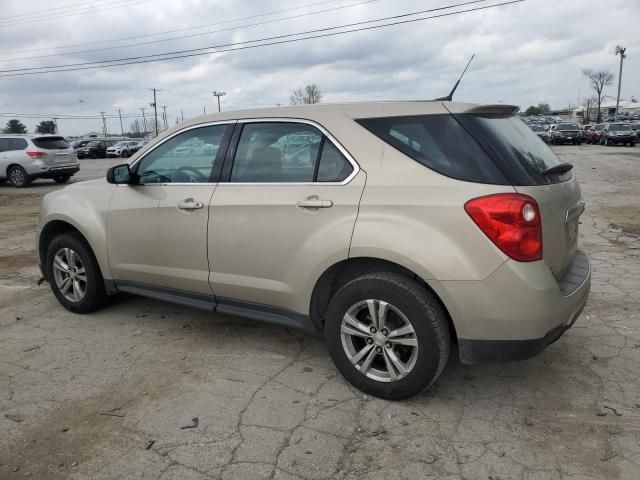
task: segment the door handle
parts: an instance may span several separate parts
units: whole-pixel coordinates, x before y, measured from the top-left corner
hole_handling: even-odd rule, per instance
[[[192,198],[188,198],[188,199],[183,200],[178,203],[177,208],[181,210],[192,210],[201,209],[205,206],[203,202],[196,201]]]
[[[299,208],[329,208],[333,206],[333,202],[330,200],[324,200],[317,198],[306,198],[308,199],[301,200],[296,203]]]

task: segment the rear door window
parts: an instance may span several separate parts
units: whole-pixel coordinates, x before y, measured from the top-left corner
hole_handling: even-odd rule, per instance
[[[322,148],[317,173],[317,182],[340,182],[346,179],[353,171],[353,167],[349,162],[333,143],[325,138],[322,144]]]
[[[25,150],[28,146],[26,139],[22,138],[11,138],[9,144],[9,149],[10,151],[14,151]]]
[[[504,175],[480,145],[452,115],[447,114],[357,119],[357,122],[372,133],[407,156],[427,167],[449,177],[472,182],[503,185],[509,183]],[[529,130],[530,134],[538,141],[537,136]]]
[[[62,137],[43,137],[39,138],[35,138],[32,140],[35,146],[42,149],[47,149],[51,150],[56,149],[65,149],[70,148],[69,143]]]

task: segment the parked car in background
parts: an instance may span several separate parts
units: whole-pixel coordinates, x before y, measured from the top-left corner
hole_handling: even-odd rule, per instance
[[[581,144],[582,140],[581,132],[578,126],[574,123],[559,123],[551,126],[548,135],[548,142],[558,145],[566,143],[577,144]]]
[[[115,158],[127,158],[131,156],[133,152],[131,149],[139,142],[136,141],[120,141],[107,148],[106,153],[106,157]]]
[[[75,151],[63,137],[52,135],[0,135],[0,184],[8,181],[16,187],[20,188],[28,186],[32,180],[39,178],[50,178],[59,183],[66,183],[79,169],[79,164]]]
[[[95,140],[91,141],[83,147],[77,149],[77,154],[78,158],[106,158],[107,154],[107,148],[114,145],[117,142],[114,140]]]
[[[636,133],[631,128],[630,124],[626,123],[614,122],[616,123],[605,123],[603,131],[600,140],[600,144],[605,145],[615,145],[617,144],[635,146],[636,140]]]
[[[590,134],[590,132],[593,128],[593,124],[588,124],[583,126],[581,131],[582,137],[582,141],[585,142],[586,142],[586,140]]]
[[[586,143],[595,144],[599,144],[602,132],[604,128],[604,123],[598,123],[600,124],[595,124],[591,130],[589,130],[588,135],[584,140]]]
[[[588,257],[579,248],[578,231],[584,203],[571,165],[558,159],[516,115],[518,107],[503,105],[476,105],[451,102],[374,102],[274,108],[221,113],[187,121],[163,133],[129,162],[109,168],[105,179],[83,182],[45,196],[41,207],[37,249],[43,274],[60,304],[72,312],[87,313],[107,305],[110,295],[127,292],[312,332],[323,329],[330,356],[344,377],[363,392],[389,399],[407,398],[432,385],[446,364],[454,338],[462,364],[494,360],[520,360],[535,355],[560,337],[578,318],[588,298],[591,274]]]
[[[638,132],[640,132],[640,122],[636,121],[634,121],[630,123],[631,128],[635,133],[636,131],[636,137],[638,136]]]
[[[545,142],[546,131],[544,127],[537,125],[530,125],[531,130],[541,139]]]
[[[131,155],[132,155],[138,151],[142,148],[147,144],[150,142],[146,140],[142,140],[144,141],[138,141],[133,145],[131,145],[128,149]]]
[[[77,150],[77,149],[85,146],[93,140],[76,140],[70,143],[71,147]]]

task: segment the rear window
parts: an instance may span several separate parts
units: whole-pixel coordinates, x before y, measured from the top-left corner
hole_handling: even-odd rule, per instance
[[[631,130],[631,129],[630,125],[626,124],[612,124],[609,129],[611,131],[627,131]]]
[[[488,155],[460,123],[451,114],[357,119],[358,123],[385,142],[419,163],[444,175],[466,181],[493,184],[508,184],[509,182]],[[538,141],[537,136],[519,120],[517,121]]]
[[[62,137],[42,137],[40,138],[35,138],[32,140],[35,146],[42,149],[65,149],[70,148],[69,143]]]
[[[562,163],[548,146],[533,132],[514,116],[465,114],[455,116],[486,149],[496,161],[501,169],[514,185],[538,185],[563,182],[573,177],[571,171],[555,175],[542,175],[543,171]]]

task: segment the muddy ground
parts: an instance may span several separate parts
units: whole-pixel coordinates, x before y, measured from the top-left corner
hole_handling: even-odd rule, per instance
[[[588,207],[581,226],[585,248],[592,260],[593,286],[589,303],[576,325],[538,357],[520,363],[462,366],[454,355],[433,389],[406,402],[389,402],[368,397],[347,385],[333,367],[321,337],[125,295],[105,310],[86,316],[70,314],[57,303],[46,284],[39,287],[33,236],[41,195],[60,186],[43,180],[22,191],[0,184],[0,479],[102,479],[131,478],[164,479],[427,479],[639,479],[640,467],[640,148],[585,146],[555,148],[563,160],[573,163]],[[78,179],[98,177],[115,161],[85,160]]]

